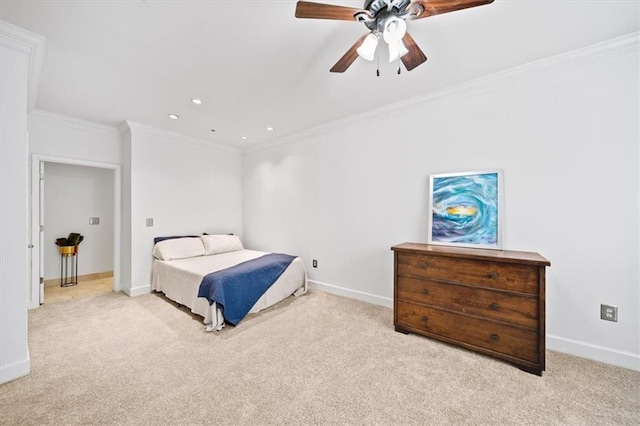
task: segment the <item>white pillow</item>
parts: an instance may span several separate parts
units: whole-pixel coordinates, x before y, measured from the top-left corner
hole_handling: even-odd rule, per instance
[[[161,260],[170,260],[201,256],[205,256],[205,249],[202,240],[198,237],[185,237],[166,240],[159,242],[154,246],[153,253],[154,257]]]
[[[205,235],[201,237],[204,245],[206,255],[218,254],[228,252],[243,250],[244,248],[238,236],[234,235],[228,235],[225,234],[221,235]]]

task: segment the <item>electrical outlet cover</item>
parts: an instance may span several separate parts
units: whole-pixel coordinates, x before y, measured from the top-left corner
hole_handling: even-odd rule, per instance
[[[616,306],[607,305],[601,304],[601,319],[604,320],[610,321],[617,322],[618,316],[618,307]]]

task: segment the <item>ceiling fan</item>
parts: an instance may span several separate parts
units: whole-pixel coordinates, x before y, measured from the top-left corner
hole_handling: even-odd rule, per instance
[[[491,3],[495,0],[365,0],[363,9],[304,1],[298,1],[295,13],[296,18],[329,19],[362,22],[370,31],[359,38],[355,43],[337,62],[329,71],[340,73],[345,72],[358,56],[366,60],[372,61],[375,57],[378,44],[381,38],[387,45],[389,52],[389,63],[400,59],[409,72],[426,61],[428,59],[407,31],[407,21],[424,18],[435,15]]]

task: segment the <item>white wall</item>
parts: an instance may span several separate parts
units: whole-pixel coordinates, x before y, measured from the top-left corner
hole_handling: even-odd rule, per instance
[[[132,223],[131,221],[132,195],[131,184],[132,180],[131,157],[132,151],[131,146],[132,136],[130,131],[127,126],[123,131],[122,138],[122,180],[121,203],[122,208],[121,225],[121,253],[120,266],[121,272],[120,289],[131,293],[132,260]]]
[[[388,306],[392,305],[392,245],[408,241],[427,242],[428,178],[430,174],[501,168],[505,171],[505,249],[539,252],[552,262],[547,272],[547,347],[640,370],[639,327],[639,292],[638,35],[543,61],[443,91],[432,96],[319,128],[244,155],[244,227],[246,246],[257,249],[287,251],[303,257],[315,286]],[[619,321],[615,323],[599,320],[600,303],[619,306]],[[311,259],[318,259],[318,270],[311,267]]]
[[[29,116],[30,154],[38,154],[49,156],[113,164],[121,164],[121,142],[119,129],[114,127],[77,119],[40,110],[35,110]]]
[[[107,169],[115,173],[114,180],[116,193],[113,200],[114,210],[114,233],[120,234],[119,214],[121,209],[120,202],[120,188],[122,153],[120,130],[117,128],[40,110],[34,110],[28,116],[29,137],[30,141],[29,151],[32,162],[31,183],[32,187],[31,206],[38,206],[38,190],[33,181],[37,179],[37,169],[39,161],[44,161],[49,163],[70,164],[93,167],[100,169]],[[34,248],[32,252],[34,264],[31,289],[31,307],[36,309],[39,305],[37,280],[39,256],[39,243],[38,238],[32,238]],[[112,256],[114,260],[114,290],[120,290],[120,272],[115,264],[117,258],[121,257],[119,239],[111,243],[115,245]],[[37,236],[38,210],[29,207],[33,214],[32,218],[32,234]],[[43,249],[51,250],[50,241],[45,240]],[[50,261],[52,256],[45,256],[45,261]]]
[[[150,291],[150,283],[153,241],[153,237],[180,234],[201,234],[205,232],[230,232],[242,236],[242,158],[241,151],[163,131],[128,121],[130,135],[124,137],[123,167],[123,185],[131,192],[124,193],[123,206],[130,205],[130,209],[125,209],[123,221],[123,244],[129,244],[130,258],[124,257],[123,262],[131,261],[130,265],[123,265],[123,288],[130,296]],[[146,218],[154,219],[154,227],[146,227]]]
[[[28,171],[27,110],[27,99],[30,53],[28,48],[7,37],[3,26],[0,49],[0,151],[0,360],[0,383],[4,383],[29,373],[30,363],[27,344],[28,236],[27,210],[28,200],[27,176]]]
[[[114,170],[66,164],[45,162],[44,250],[44,276],[46,280],[60,279],[60,258],[58,247],[55,243],[56,239],[67,237],[71,231],[79,233],[85,237],[79,247],[78,259],[78,275],[113,271],[114,263],[113,253],[114,231]],[[89,217],[99,217],[100,221],[98,225],[89,225]]]
[[[127,125],[120,129],[42,111],[36,111],[29,116],[29,127],[31,142],[31,153],[50,161],[71,162],[75,161],[122,166],[122,215],[120,259],[121,277],[117,287],[132,295],[140,294],[149,291],[151,255],[153,237],[175,233],[230,232],[242,235],[242,161],[240,151],[129,122],[134,129],[133,134]],[[145,221],[147,217],[154,218],[154,227],[146,228]],[[84,249],[85,240],[81,246],[81,256]]]

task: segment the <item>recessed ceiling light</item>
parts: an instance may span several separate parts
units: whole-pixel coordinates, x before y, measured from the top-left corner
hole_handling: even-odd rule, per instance
[[[249,138],[246,136],[242,136],[241,138],[242,140],[246,140]]]
[[[180,117],[178,115],[174,114],[169,114],[168,117],[172,119],[176,120]]]
[[[192,98],[191,101],[193,104],[200,105],[202,104],[202,100],[197,98]]]
[[[275,129],[272,127],[267,127],[268,132],[269,131],[273,131]]]

